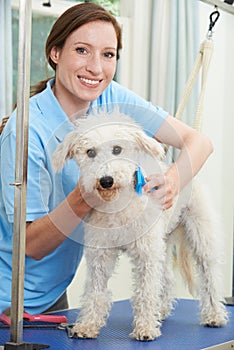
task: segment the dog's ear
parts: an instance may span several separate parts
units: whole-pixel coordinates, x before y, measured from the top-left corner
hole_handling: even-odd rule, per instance
[[[162,159],[164,158],[165,154],[164,150],[160,143],[155,139],[146,135],[142,130],[135,130],[133,134],[135,140],[143,149],[147,153],[157,157],[157,158]]]
[[[58,172],[61,171],[65,164],[67,160],[67,159],[72,158],[74,157],[75,149],[75,141],[74,143],[75,136],[73,132],[71,132],[65,137],[63,141],[57,148],[53,154],[52,159],[52,164],[53,170]]]

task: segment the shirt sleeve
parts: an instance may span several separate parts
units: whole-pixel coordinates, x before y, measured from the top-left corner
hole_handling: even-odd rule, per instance
[[[28,158],[27,187],[27,205],[26,220],[31,221],[48,213],[49,208],[48,207],[49,199],[51,191],[51,179],[44,160],[44,154],[37,144],[29,140],[28,151],[29,149]],[[2,192],[4,204],[9,222],[14,222],[14,186],[9,185],[15,181],[15,151],[16,139],[15,134],[12,130],[2,141],[1,148],[1,159],[1,170]]]
[[[93,104],[94,107],[99,107],[103,108],[104,105],[108,112],[117,107],[121,112],[133,118],[144,130],[149,136],[154,136],[162,124],[165,120],[169,113],[158,106],[155,106],[150,102],[142,98],[138,95],[132,91],[112,80],[112,83],[106,88],[102,94]]]

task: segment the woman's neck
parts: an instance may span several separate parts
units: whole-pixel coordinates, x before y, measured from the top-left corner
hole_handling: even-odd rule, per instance
[[[56,88],[56,84],[54,84],[52,88],[52,90],[59,103],[70,120],[73,121],[78,118],[85,116],[88,110],[90,105],[90,101],[82,101],[78,99],[74,96],[73,98],[71,95],[67,96],[68,95],[64,92],[63,92]]]

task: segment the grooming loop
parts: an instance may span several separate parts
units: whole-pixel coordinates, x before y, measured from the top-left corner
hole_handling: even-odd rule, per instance
[[[215,5],[215,10],[210,14],[209,18],[210,22],[208,31],[206,39],[201,43],[197,57],[194,65],[186,84],[185,90],[176,112],[175,118],[181,120],[183,113],[196,81],[200,70],[201,70],[201,87],[193,126],[196,130],[200,131],[202,127],[202,115],[206,84],[208,73],[209,68],[213,52],[214,47],[212,37],[213,33],[213,29],[220,15],[220,14]],[[168,148],[166,146],[165,151],[167,152]]]

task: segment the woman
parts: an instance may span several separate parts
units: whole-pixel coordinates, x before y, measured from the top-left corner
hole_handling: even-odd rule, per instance
[[[118,104],[119,108],[140,123],[145,130],[159,141],[180,149],[179,157],[164,175],[154,174],[148,178],[143,191],[149,191],[156,185],[158,189],[154,194],[162,204],[164,210],[170,208],[176,195],[197,173],[212,151],[212,146],[206,137],[168,115],[164,110],[151,104],[112,80],[114,76],[121,46],[121,31],[116,19],[101,7],[90,2],[74,6],[66,11],[54,24],[46,43],[46,55],[49,63],[55,72],[55,77],[46,82],[39,83],[30,99],[29,120],[29,144],[28,167],[26,248],[25,295],[24,307],[27,312],[38,313],[67,307],[66,290],[73,278],[82,256],[82,245],[75,240],[67,238],[82,234],[82,220],[98,200],[92,193],[83,194],[79,184],[76,165],[71,161],[65,166],[62,174],[54,174],[51,165],[51,157],[58,144],[73,127],[72,121],[84,115],[88,116],[92,109],[105,108]],[[14,190],[8,184],[14,181],[14,166],[13,162],[15,150],[15,113],[14,111],[1,136],[1,161],[0,206],[1,219],[0,226],[0,276],[1,280],[0,301],[0,313],[10,307],[12,242],[14,203]]]

